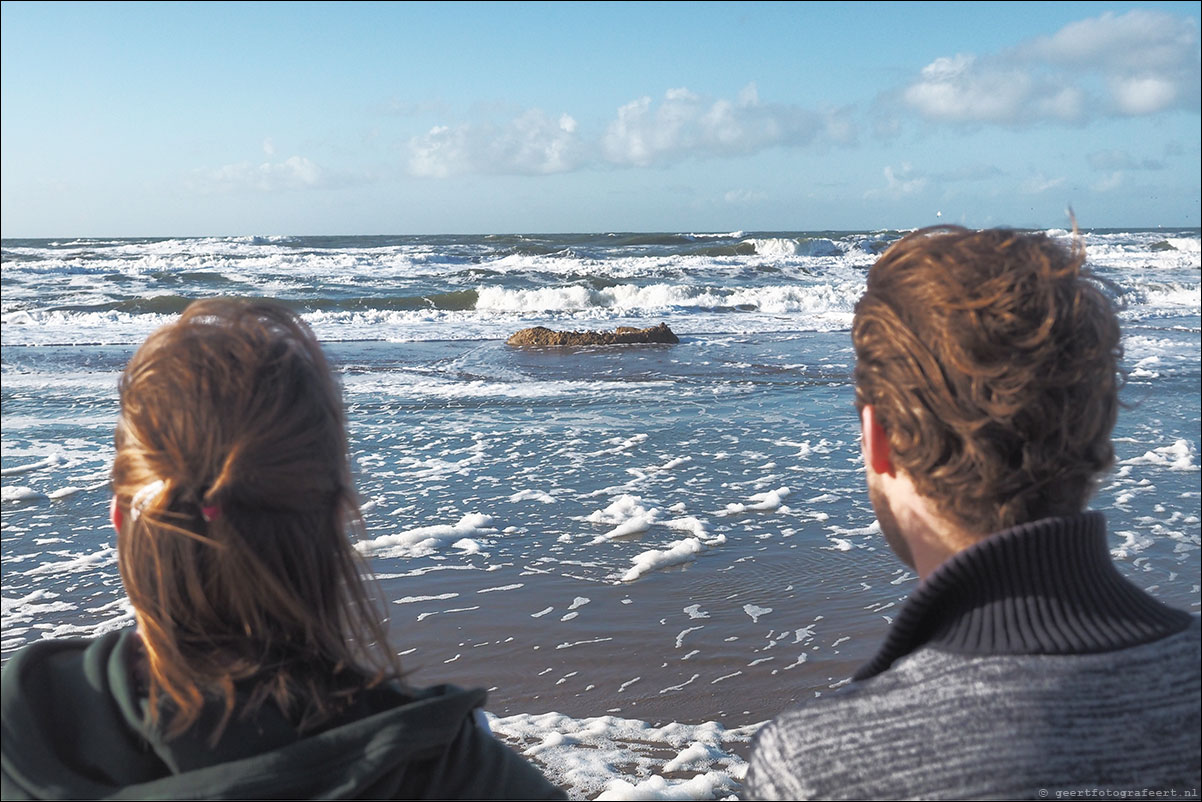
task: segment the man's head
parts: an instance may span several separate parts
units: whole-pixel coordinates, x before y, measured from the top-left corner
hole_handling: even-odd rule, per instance
[[[1080,513],[1093,491],[1097,477],[1114,461],[1110,436],[1118,409],[1120,333],[1113,305],[1084,266],[1085,255],[1076,241],[1070,249],[1044,235],[1005,230],[970,231],[956,226],[917,231],[894,244],[870,269],[865,293],[856,306],[853,330],[857,407],[870,405],[887,441],[893,467],[904,472],[941,517],[962,531],[983,534],[1039,518]]]

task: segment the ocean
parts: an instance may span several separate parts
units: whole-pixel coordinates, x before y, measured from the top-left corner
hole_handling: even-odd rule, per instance
[[[4,240],[2,244],[2,474],[3,658],[39,638],[95,635],[132,624],[118,576],[107,504],[118,374],[142,338],[197,298],[215,295],[273,296],[300,310],[322,340],[344,384],[355,473],[368,527],[358,547],[370,559],[391,616],[392,639],[414,684],[449,682],[489,688],[492,728],[578,797],[726,797],[739,791],[749,740],[759,724],[791,704],[832,691],[874,652],[916,578],[885,546],[865,494],[852,384],[851,317],[871,262],[904,231],[148,239]],[[1202,261],[1198,228],[1084,231],[1089,260],[1121,302],[1128,380],[1116,436],[1117,463],[1091,505],[1108,514],[1112,552],[1126,576],[1168,603],[1198,613],[1202,536],[1199,466]],[[663,323],[681,336],[678,344],[518,351],[503,342],[519,328],[600,329]]]

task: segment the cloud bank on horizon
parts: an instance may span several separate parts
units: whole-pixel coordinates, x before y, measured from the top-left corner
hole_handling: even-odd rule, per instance
[[[1121,11],[1108,10],[996,48],[943,50],[905,68],[890,64],[892,80],[867,97],[848,97],[838,104],[765,97],[755,79],[725,95],[682,83],[603,107],[585,93],[561,105],[470,102],[466,115],[452,102],[396,101],[389,121],[434,123],[407,134],[396,129],[387,145],[378,120],[359,132],[364,158],[350,137],[315,136],[296,123],[297,135],[260,137],[263,157],[171,168],[146,183],[148,196],[166,191],[205,218],[230,221],[205,205],[235,196],[247,215],[269,195],[285,199],[278,220],[324,219],[299,210],[306,192],[360,199],[363,207],[389,195],[405,204],[459,206],[436,215],[410,210],[401,217],[425,221],[425,231],[467,231],[475,227],[516,230],[682,228],[691,215],[702,221],[737,217],[734,228],[778,228],[768,208],[786,203],[861,220],[843,227],[905,227],[926,221],[900,204],[910,198],[953,209],[972,195],[997,199],[998,213],[1015,215],[1015,196],[1065,195],[1052,203],[1062,208],[1071,197],[1133,194],[1136,210],[1143,193],[1176,199],[1145,203],[1142,219],[1109,223],[1198,225],[1199,120],[1202,76],[1197,18],[1149,6]],[[40,227],[22,210],[23,198],[45,196],[45,188],[23,186],[25,153],[9,130],[22,114],[5,80],[4,205],[5,237]],[[572,216],[545,213],[586,197],[647,195],[621,210],[602,200]],[[982,203],[959,218],[973,225],[996,222]],[[1045,149],[1057,139],[1078,157],[1074,168]],[[774,174],[773,161],[802,177],[790,190]],[[346,217],[334,225],[352,233],[355,218]],[[638,213],[674,205],[676,215]],[[469,184],[482,196],[471,201],[462,195]],[[380,216],[369,214],[368,231],[378,230]],[[510,208],[504,215],[488,211],[499,202]],[[520,214],[523,192],[530,201],[528,215]],[[1160,130],[1159,149],[1145,131]],[[1027,156],[1022,163],[1009,158],[1009,150]],[[821,227],[837,227],[838,220],[821,219]],[[5,62],[5,79],[19,67]],[[273,225],[270,213],[254,226]],[[395,230],[414,230],[403,218]],[[5,29],[14,12],[5,5]]]

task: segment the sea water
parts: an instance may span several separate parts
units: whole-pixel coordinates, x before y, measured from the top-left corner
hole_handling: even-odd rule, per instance
[[[578,796],[720,796],[737,793],[754,729],[784,707],[838,688],[873,653],[916,579],[885,547],[864,492],[852,387],[851,316],[870,264],[901,232],[853,232],[421,237],[270,237],[3,242],[2,657],[38,638],[94,635],[132,624],[121,590],[107,508],[117,376],[139,342],[196,298],[216,295],[271,296],[291,303],[314,328],[339,371],[348,411],[355,474],[368,526],[358,546],[375,569],[402,662],[417,685],[449,682],[487,687],[493,729]],[[1112,553],[1125,574],[1163,601],[1196,612],[1200,609],[1199,379],[1200,347],[1200,236],[1193,230],[1086,231],[1089,262],[1121,302],[1128,381],[1116,437],[1117,463],[1092,504],[1108,514]],[[680,345],[514,350],[503,339],[518,328],[601,329],[661,322],[681,335]]]

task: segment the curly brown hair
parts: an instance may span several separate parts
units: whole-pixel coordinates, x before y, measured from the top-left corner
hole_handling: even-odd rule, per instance
[[[344,710],[358,692],[399,674],[400,666],[388,643],[385,614],[364,587],[369,571],[348,537],[361,520],[351,479],[340,389],[310,328],[285,306],[272,301],[219,298],[193,302],[178,320],[154,332],[137,351],[119,380],[121,411],[111,483],[120,515],[118,559],[123,584],[136,613],[148,665],[149,714],[156,719],[166,710],[170,737],[196,724],[208,699],[220,700],[225,711],[211,736],[215,743],[241,696],[240,713],[249,714],[270,698],[302,731],[318,725]]]
[[[1084,247],[1076,237],[1068,248],[1045,235],[1000,229],[977,231],[945,225],[916,231],[891,246],[870,269],[865,293],[856,305],[852,334],[856,357],[856,406],[873,405],[889,439],[895,465],[909,475],[919,493],[934,503],[939,513],[968,532],[985,534],[1039,518],[1080,513],[1094,490],[1098,476],[1114,462],[1110,436],[1118,411],[1120,332],[1113,302],[1102,290],[1102,283],[1086,269]]]

